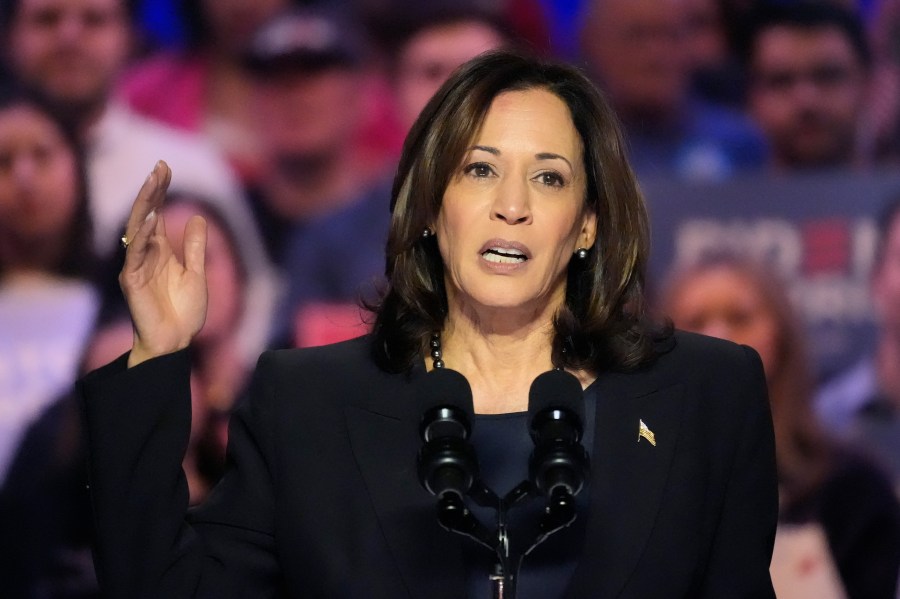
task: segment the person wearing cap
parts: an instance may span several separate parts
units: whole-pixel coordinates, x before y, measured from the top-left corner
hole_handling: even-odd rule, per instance
[[[371,168],[360,151],[359,139],[365,118],[369,47],[362,26],[347,13],[324,7],[303,7],[282,12],[263,25],[253,38],[243,61],[252,77],[255,124],[262,165],[261,175],[250,191],[254,210],[265,236],[270,255],[277,264],[282,260],[285,241],[290,237],[301,236],[308,230],[310,221],[359,201],[384,170]]]
[[[136,112],[179,129],[202,135],[211,141],[225,156],[243,184],[248,186],[259,174],[258,148],[255,140],[253,122],[252,85],[243,63],[244,53],[258,27],[279,12],[297,4],[298,0],[261,0],[246,2],[184,0],[174,3],[183,20],[185,38],[183,47],[164,49],[136,62],[125,71],[117,84],[117,94]]]

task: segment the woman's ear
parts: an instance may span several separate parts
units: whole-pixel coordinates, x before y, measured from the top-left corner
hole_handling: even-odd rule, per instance
[[[586,249],[591,249],[596,240],[597,232],[597,214],[592,211],[587,211],[583,217],[583,220],[581,230],[578,239],[577,247],[582,247]]]

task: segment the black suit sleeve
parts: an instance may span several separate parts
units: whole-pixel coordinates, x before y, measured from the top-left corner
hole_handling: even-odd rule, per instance
[[[127,355],[89,375],[78,384],[83,399],[88,442],[91,496],[97,540],[95,559],[98,578],[106,597],[217,597],[278,596],[280,576],[274,553],[273,526],[273,483],[267,458],[269,441],[259,433],[266,428],[266,370],[261,357],[251,395],[254,399],[236,410],[230,425],[226,474],[202,508],[188,513],[188,491],[181,465],[187,445],[190,426],[190,366],[186,350],[151,360],[126,370]]]
[[[744,347],[747,367],[742,370],[742,380],[737,381],[743,392],[743,400],[738,404],[743,410],[731,416],[742,421],[742,425],[734,428],[739,434],[724,501],[707,568],[702,597],[711,599],[724,597],[739,598],[775,598],[769,573],[777,516],[778,504],[773,427],[762,365],[756,352]]]

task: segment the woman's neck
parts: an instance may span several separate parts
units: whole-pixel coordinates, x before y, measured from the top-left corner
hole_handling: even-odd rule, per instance
[[[552,331],[530,331],[514,335],[491,334],[483,335],[447,328],[442,338],[442,352],[446,367],[459,371],[466,377],[472,388],[475,411],[479,413],[500,413],[526,411],[528,402],[528,391],[532,382],[537,375],[552,368],[550,346]]]
[[[553,368],[552,349],[554,330],[552,318],[554,311],[545,307],[530,311],[509,309],[477,309],[451,300],[451,307],[441,335],[442,356],[446,367],[461,372],[468,380],[472,388],[475,411],[479,413],[507,413],[527,410],[530,385],[539,374]]]

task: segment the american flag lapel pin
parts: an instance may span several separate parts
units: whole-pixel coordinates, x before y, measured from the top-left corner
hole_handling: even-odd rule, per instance
[[[641,418],[639,421],[639,427],[637,443],[642,438],[646,439],[652,446],[656,446],[655,434],[648,428]]]

